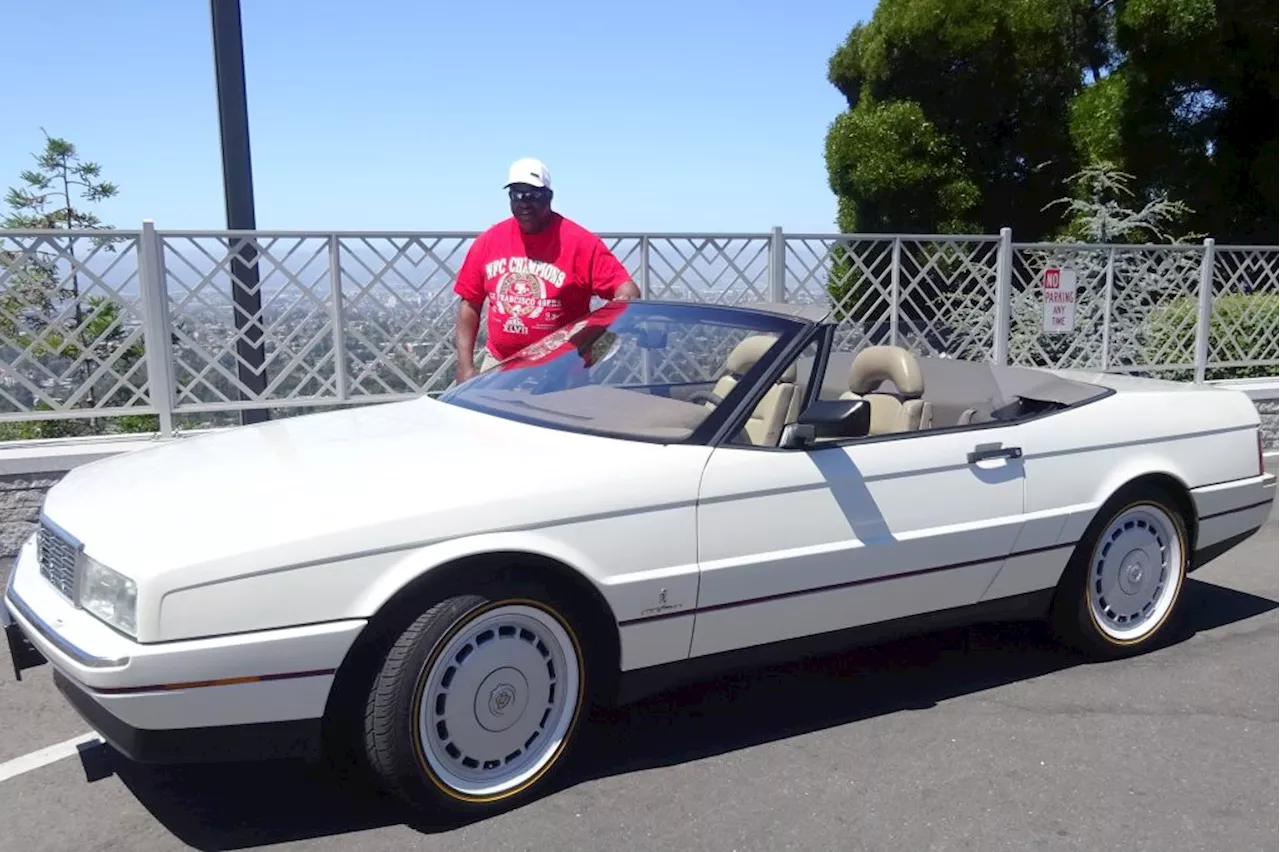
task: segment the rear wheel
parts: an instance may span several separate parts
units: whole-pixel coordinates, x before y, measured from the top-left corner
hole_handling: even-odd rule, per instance
[[[1105,660],[1144,652],[1160,644],[1176,623],[1189,557],[1187,527],[1177,503],[1164,489],[1146,484],[1117,493],[1100,511],[1074,553],[1056,596],[1053,617],[1055,630],[1066,643],[1091,656]]]
[[[520,589],[517,593],[500,595],[464,594],[444,600],[423,613],[401,635],[388,654],[374,682],[366,704],[365,739],[367,758],[383,784],[415,809],[441,809],[477,815],[510,807],[543,789],[562,763],[581,723],[590,678],[579,631],[565,609],[540,589]]]

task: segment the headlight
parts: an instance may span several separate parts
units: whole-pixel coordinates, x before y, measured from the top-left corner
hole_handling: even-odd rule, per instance
[[[136,637],[136,583],[90,558],[85,557],[82,577],[79,586],[79,604],[86,610],[110,625],[132,637]]]

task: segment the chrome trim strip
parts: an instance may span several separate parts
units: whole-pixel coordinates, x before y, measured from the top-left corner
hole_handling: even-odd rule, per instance
[[[6,628],[16,623],[13,618],[3,600],[0,600],[0,629]],[[14,566],[11,565],[5,584],[5,592],[4,597],[7,598],[9,590],[13,583],[14,577]]]
[[[49,527],[70,544],[74,549],[83,550],[84,545],[82,541],[68,532],[65,528],[55,522],[41,509],[39,516],[39,523]]]
[[[95,656],[74,645],[56,632],[36,614],[29,607],[15,592],[11,582],[5,593],[6,602],[12,605],[19,615],[33,626],[41,637],[77,663],[89,668],[115,668],[127,665],[130,661],[131,657],[107,658]]]

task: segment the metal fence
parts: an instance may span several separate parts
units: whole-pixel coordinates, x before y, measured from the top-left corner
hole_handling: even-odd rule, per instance
[[[0,231],[0,436],[13,437],[16,424],[76,423],[67,429],[159,431],[235,423],[237,412],[264,408],[278,414],[442,392],[452,382],[454,362],[452,282],[475,233],[433,233],[160,231],[148,221],[135,231]],[[890,341],[924,354],[1044,367],[1132,372],[1188,380],[1276,375],[1280,364],[1278,246],[1157,245],[1131,246],[1015,243],[1009,230],[982,236],[787,234],[776,228],[765,234],[604,234],[602,238],[632,272],[645,297],[737,304],[761,300],[830,304],[840,316],[839,346],[847,350]]]

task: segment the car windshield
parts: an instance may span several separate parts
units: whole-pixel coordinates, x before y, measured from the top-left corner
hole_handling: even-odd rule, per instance
[[[780,340],[797,332],[803,326],[788,316],[722,306],[637,302],[610,302],[581,320],[555,332],[440,396],[441,401],[501,417],[560,429],[667,442],[685,441],[730,396],[741,377],[763,359],[772,357]]]

